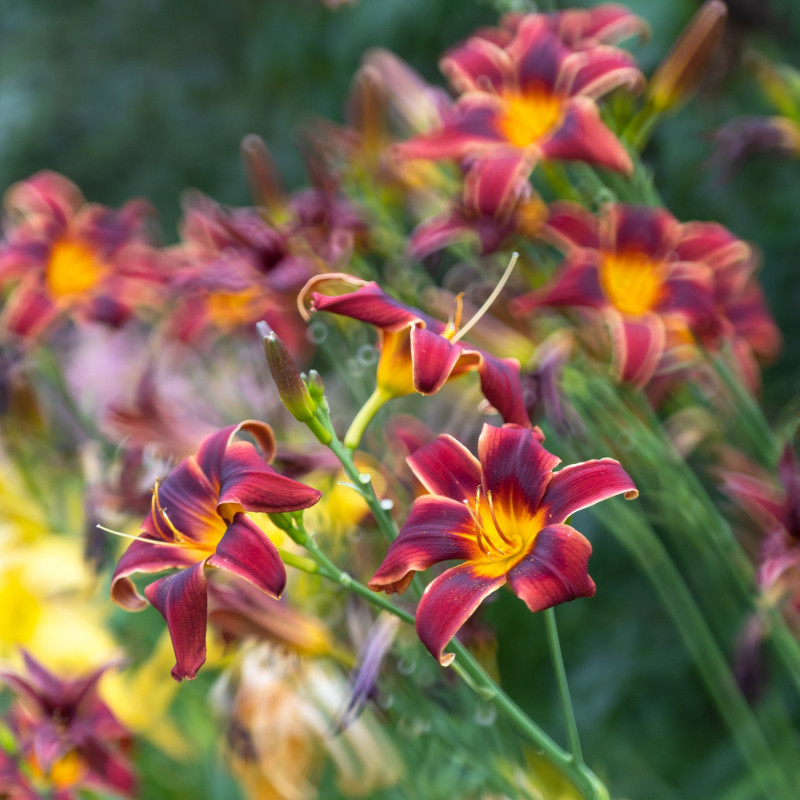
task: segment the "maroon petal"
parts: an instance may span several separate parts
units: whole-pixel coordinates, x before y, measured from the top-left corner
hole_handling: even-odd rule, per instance
[[[34,337],[43,331],[52,321],[58,317],[59,311],[56,305],[39,287],[35,282],[27,281],[19,284],[6,300],[2,315],[2,325],[4,329],[18,335]]]
[[[532,292],[515,299],[511,304],[512,312],[517,315],[523,315],[542,305],[555,306],[581,306],[595,308],[604,308],[608,303],[600,283],[597,263],[598,253],[591,250],[575,250],[566,260],[559,275],[551,287]]]
[[[511,81],[513,67],[507,54],[503,48],[485,38],[474,37],[447,53],[440,63],[440,69],[457,92],[499,90],[507,83]]]
[[[714,297],[710,270],[699,264],[673,265],[672,273],[664,282],[664,294],[657,307],[659,312],[680,314],[693,330],[699,330],[716,328],[717,310]]]
[[[177,662],[171,671],[176,681],[195,678],[206,657],[206,639],[207,605],[206,580],[204,572],[205,562],[200,562],[194,566],[158,580],[146,587],[145,596],[158,610],[166,620]]]
[[[394,146],[391,151],[397,158],[440,159],[459,159],[491,151],[502,146],[505,140],[498,127],[497,123],[502,101],[494,95],[483,93],[475,93],[462,97],[441,128],[430,133],[417,136],[407,141]]]
[[[604,220],[607,224],[601,235],[604,250],[620,252],[629,251],[643,252],[655,260],[661,260],[669,254],[680,234],[680,226],[676,219],[665,209],[656,207],[619,204],[609,206]]]
[[[561,125],[548,140],[541,145],[542,157],[549,159],[585,161],[627,174],[633,172],[633,164],[623,145],[602,121],[595,102],[587,97],[578,96],[570,99]]]
[[[577,598],[594,596],[596,587],[588,572],[588,560],[592,550],[591,544],[584,536],[569,525],[548,525],[539,531],[530,550],[522,560],[508,572],[508,581],[512,589],[526,604],[533,613]]]
[[[489,158],[475,160],[465,177],[464,186],[464,205],[469,211],[506,221],[522,196],[531,191],[528,179],[533,163],[529,156],[520,151],[513,151],[506,154],[499,154]]]
[[[468,218],[457,208],[424,221],[413,230],[408,241],[408,251],[412,258],[422,260],[433,253],[455,244],[481,242],[482,252],[492,252],[494,248],[488,250],[484,247],[480,230],[474,220]],[[498,243],[506,232],[501,230],[504,226],[492,220],[497,231],[489,231],[495,236],[487,236],[487,244]]]
[[[628,500],[638,496],[638,491],[629,475],[615,459],[607,458],[569,465],[554,473],[544,494],[541,505],[546,511],[545,524],[549,525],[562,523],[575,512],[623,492]]]
[[[629,54],[614,47],[595,46],[584,52],[586,60],[577,72],[571,88],[571,94],[598,98],[619,87],[625,86],[631,91],[638,92],[643,88],[645,81],[644,77]]]
[[[453,345],[449,340],[437,333],[422,327],[414,327],[411,332],[411,354],[413,370],[414,389],[424,395],[436,393],[450,377],[455,366],[462,354],[462,347],[458,345]]]
[[[522,391],[519,362],[515,359],[501,359],[482,352],[482,359],[478,370],[480,378],[481,389],[488,402],[497,410],[505,422],[525,426],[530,426],[530,418],[527,411]]]
[[[600,245],[598,222],[597,218],[581,206],[574,203],[564,202],[555,202],[550,207],[550,212],[541,236],[563,251],[567,252],[576,247],[582,248],[599,249]]]
[[[537,436],[528,428],[515,425],[505,425],[501,428],[484,424],[479,440],[478,451],[483,473],[483,490],[491,493],[497,502],[501,502],[505,508],[516,509],[515,515],[527,512],[532,516],[537,512],[546,488],[551,478],[553,468],[559,464],[561,459],[548,452],[542,445]]]
[[[152,512],[143,525],[145,531],[157,538],[172,540],[174,536],[173,528],[183,536],[196,542],[204,542],[213,537],[216,531],[221,534],[219,517],[216,511],[218,488],[212,485],[194,458],[190,457],[181,461],[155,490],[155,500]]]
[[[484,598],[502,586],[506,581],[505,575],[491,577],[480,574],[474,565],[468,563],[448,569],[427,586],[416,610],[416,630],[422,642],[441,665],[447,666],[454,660],[454,654],[443,652],[446,645],[476,610]]]
[[[113,601],[127,610],[138,611],[146,607],[147,601],[139,594],[129,576],[138,573],[152,574],[175,568],[184,569],[198,562],[197,552],[192,550],[170,545],[150,544],[147,538],[141,537],[130,545],[119,561],[112,577],[110,592]]]
[[[315,292],[312,293],[313,308],[318,311],[326,311],[339,314],[371,324],[379,328],[391,331],[398,331],[419,321],[420,317],[414,310],[400,303],[387,294],[373,281],[349,293],[337,296],[329,296]]]
[[[281,512],[299,510],[309,507],[318,501],[322,493],[294,480],[280,475],[265,461],[252,444],[245,442],[234,442],[228,446],[221,467],[221,482],[217,507],[218,512],[225,520],[231,520],[237,512],[244,510],[258,512]]]
[[[213,486],[217,486],[220,480],[221,466],[224,454],[238,426],[232,425],[219,430],[205,438],[198,449],[195,458],[202,472]]]
[[[427,495],[417,499],[398,537],[391,545],[383,562],[367,586],[374,591],[383,591],[390,594],[405,591],[415,572],[424,570],[439,562],[455,559],[467,560],[480,557],[481,553],[475,539],[475,522],[468,508],[463,502],[443,497]]]
[[[648,24],[644,19],[634,14],[624,5],[612,3],[604,3],[584,11],[568,10],[560,14],[559,29],[566,40],[575,42],[579,39],[591,38],[609,44],[614,44],[635,35],[646,37],[649,32]],[[566,26],[567,21],[572,15],[581,16],[579,31],[573,31],[573,35],[569,37],[570,28]]]
[[[133,797],[136,786],[135,772],[129,759],[121,753],[110,750],[100,741],[96,739],[91,739],[82,743],[81,752],[92,774],[91,778],[101,780],[105,788],[110,788],[126,796]]]
[[[460,502],[475,499],[477,490],[481,483],[481,471],[480,464],[470,451],[459,442],[449,435],[440,435],[432,442],[421,448],[407,458],[407,462],[413,473],[431,494],[451,498]]]
[[[287,578],[286,571],[275,546],[261,529],[243,514],[236,514],[231,524],[217,546],[216,552],[206,561],[209,565],[226,571],[246,580],[267,594],[277,599],[283,592]]]
[[[732,324],[736,335],[742,337],[760,360],[768,362],[777,357],[783,344],[781,334],[769,310],[762,290],[755,281],[751,281],[740,294],[726,303],[723,311]]]
[[[615,312],[609,310],[606,316],[612,336],[614,368],[620,379],[638,386],[644,386],[652,376],[664,351],[666,339],[666,334],[663,322],[658,315],[647,315],[635,320],[623,318]]]
[[[541,91],[543,88],[551,92],[568,92],[576,69],[584,57],[570,50],[551,29],[548,21],[540,15],[528,15],[521,20],[515,39],[506,48],[516,64],[520,91]]]

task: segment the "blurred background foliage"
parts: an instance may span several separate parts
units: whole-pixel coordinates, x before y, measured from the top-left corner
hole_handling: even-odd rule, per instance
[[[3,187],[46,167],[74,179],[89,199],[116,207],[136,194],[150,198],[162,217],[165,242],[175,241],[181,191],[193,186],[224,203],[239,205],[250,202],[237,148],[244,134],[255,132],[267,141],[290,189],[308,182],[295,132],[315,115],[341,121],[350,82],[365,50],[376,45],[393,50],[431,80],[441,83],[436,64],[441,52],[479,26],[497,21],[496,4],[458,0],[366,0],[332,10],[317,0],[69,0],[1,0],[0,7],[0,171]],[[620,548],[598,529],[591,571],[598,584],[597,600],[558,608],[566,659],[588,760],[614,788],[616,796],[657,800],[707,800],[738,759],[663,609]],[[762,155],[726,179],[712,164],[711,131],[738,114],[774,114],[742,56],[752,48],[774,61],[800,66],[800,13],[795,0],[729,0],[730,20],[724,43],[700,95],[658,129],[644,156],[665,203],[679,219],[717,220],[762,249],[765,263],[761,278],[787,344],[781,361],[765,374],[765,405],[772,419],[800,390],[800,282],[797,277],[800,242],[800,162]],[[506,689],[548,730],[558,731],[560,723],[542,623],[506,592],[487,608],[487,618],[498,626],[500,667]],[[178,709],[184,732],[197,731],[192,747],[206,761],[202,769],[175,771],[162,754],[146,745],[143,797],[234,798],[234,784],[202,754],[215,751],[206,724],[194,724],[209,713],[204,700],[211,681],[206,677],[181,689]],[[650,41],[632,47],[646,75],[652,72],[698,4],[689,0],[631,0],[628,5],[652,24]],[[636,663],[619,670],[619,653],[635,654]],[[591,535],[588,514],[577,525]]]

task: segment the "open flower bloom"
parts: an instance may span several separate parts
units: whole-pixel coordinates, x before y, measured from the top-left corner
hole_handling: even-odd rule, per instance
[[[466,173],[462,199],[450,203],[449,209],[419,224],[409,237],[408,250],[412,257],[420,259],[451,245],[463,242],[477,243],[481,255],[487,255],[498,251],[511,236],[518,235],[528,238],[535,238],[547,218],[547,207],[527,180],[527,171],[519,161],[511,157],[511,173],[504,168],[505,158],[496,158],[484,166],[473,165]]]
[[[133,200],[117,211],[86,202],[78,188],[63,176],[45,170],[11,187],[5,196],[7,241],[0,246],[0,285],[14,284],[2,314],[2,327],[21,336],[36,336],[62,314],[118,326],[138,307],[153,305],[157,302],[158,288],[165,278],[159,274],[161,262],[156,250],[149,243],[146,228],[153,209],[144,200]]]
[[[122,556],[112,577],[111,594],[115,602],[129,610],[142,610],[149,600],[167,620],[177,662],[172,672],[174,679],[194,678],[206,655],[207,588],[206,567],[218,568],[244,579],[271,596],[279,597],[286,583],[286,572],[275,546],[245,512],[287,512],[306,508],[317,502],[322,493],[277,473],[267,462],[275,455],[275,441],[271,428],[262,422],[248,421],[218,431],[204,440],[196,455],[183,460],[161,484],[155,484],[150,515],[143,521],[141,534]],[[142,598],[129,576],[138,573],[157,573],[170,569],[180,570],[148,585]],[[240,430],[250,434],[260,444],[261,454],[251,442],[235,440]]]
[[[0,671],[0,679],[16,692],[19,701],[12,707],[11,715],[21,756],[27,761],[35,780],[41,778],[47,788],[59,791],[58,797],[74,797],[79,789],[118,793],[133,797],[135,782],[132,766],[124,752],[130,743],[130,734],[98,695],[97,684],[108,665],[83,678],[64,680],[50,672],[28,653],[23,651],[26,673],[21,674],[8,670]]]
[[[458,334],[459,319],[446,324],[399,302],[386,293],[374,282],[366,282],[346,274],[329,274],[312,279],[301,292],[298,302],[303,310],[306,297],[311,294],[311,311],[329,311],[372,324],[378,329],[380,354],[377,370],[377,391],[384,400],[417,392],[427,395],[437,392],[447,381],[471,371],[478,371],[484,396],[506,421],[524,425],[529,425],[519,378],[519,362],[515,359],[500,359],[472,346],[453,340]]]
[[[611,330],[615,371],[622,380],[643,386],[651,378],[666,348],[668,332],[685,339],[689,333],[707,333],[719,323],[714,294],[714,275],[711,267],[701,261],[682,260],[677,248],[685,229],[663,208],[614,204],[606,207],[598,220],[582,207],[569,203],[555,203],[551,208],[551,215],[543,234],[567,253],[561,272],[550,287],[518,298],[514,305],[516,313],[525,313],[541,305],[593,308],[602,312]]]
[[[481,36],[473,37],[444,57],[440,67],[461,95],[439,129],[416,137],[396,147],[396,153],[403,158],[451,159],[480,158],[482,168],[496,158],[505,158],[507,171],[514,175],[511,163],[522,165],[517,170],[529,171],[538,159],[579,160],[630,173],[632,164],[626,150],[601,119],[594,99],[623,84],[636,89],[644,81],[629,55],[616,48],[599,45],[588,49],[574,50],[567,46],[553,29],[552,21],[545,15],[533,14],[520,19],[513,39],[505,46]]]
[[[196,191],[186,197],[181,228],[182,243],[171,251],[180,264],[171,283],[178,302],[173,313],[171,324],[178,338],[184,341],[193,341],[251,328],[256,321],[265,318],[294,349],[306,347],[305,328],[297,313],[294,301],[297,291],[318,270],[310,256],[298,257],[292,251],[287,234],[267,222],[256,208],[226,208]]]
[[[455,657],[444,653],[444,647],[488,595],[507,583],[533,612],[581,597],[594,595],[595,585],[587,572],[591,545],[580,533],[563,522],[576,511],[623,492],[629,500],[639,495],[631,479],[616,460],[607,458],[571,465],[553,473],[560,460],[546,450],[537,431],[510,424],[497,428],[485,424],[479,440],[479,460],[454,438],[444,434],[409,457],[408,464],[430,494],[417,499],[407,520],[369,585],[374,591],[399,592],[406,590],[415,572],[454,558],[464,562],[445,571],[428,585],[416,611],[416,627],[423,644],[445,666]]]

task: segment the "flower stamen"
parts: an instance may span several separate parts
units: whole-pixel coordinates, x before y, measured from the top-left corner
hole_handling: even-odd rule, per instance
[[[519,252],[514,252],[511,257],[507,267],[497,284],[485,302],[472,318],[452,337],[451,342],[455,343],[461,339],[487,312],[497,298],[507,282],[519,257]],[[460,308],[459,308],[458,316],[460,320]]]

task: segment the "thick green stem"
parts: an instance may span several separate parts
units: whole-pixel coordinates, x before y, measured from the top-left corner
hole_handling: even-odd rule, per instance
[[[573,757],[578,764],[584,764],[579,735],[563,660],[556,621],[554,608],[550,607],[543,612],[547,633],[548,642],[556,678],[557,686],[563,713],[569,746]]]
[[[364,432],[369,424],[377,413],[388,400],[392,399],[393,395],[382,388],[378,386],[362,407],[357,414],[345,436],[344,441],[345,446],[351,450],[355,450],[359,445]]]

